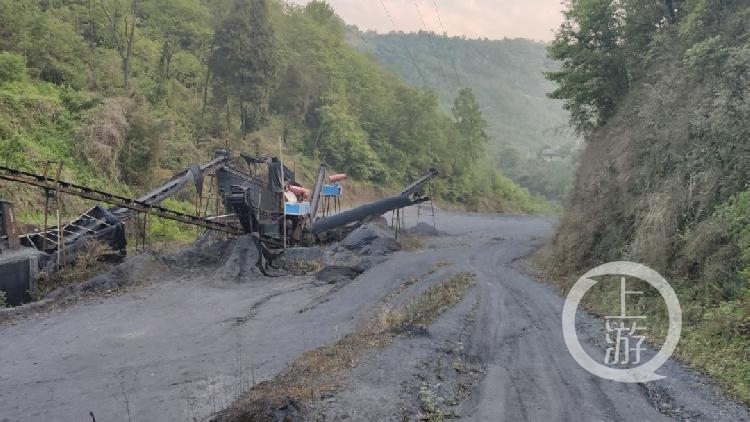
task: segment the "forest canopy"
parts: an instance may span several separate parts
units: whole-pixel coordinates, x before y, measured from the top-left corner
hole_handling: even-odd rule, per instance
[[[568,125],[568,114],[563,108],[563,101],[549,98],[547,94],[555,88],[556,84],[545,79],[544,73],[558,70],[560,65],[546,57],[546,43],[524,39],[488,40],[444,35],[429,31],[414,33],[393,32],[381,34],[348,26],[348,42],[359,50],[371,55],[380,63],[414,86],[427,87],[439,96],[441,107],[449,113],[460,90],[468,86],[473,90],[487,124],[487,154],[494,166],[521,186],[552,201],[561,202],[572,182],[579,139]],[[546,160],[542,155],[543,150],[552,150],[556,156],[554,161]]]

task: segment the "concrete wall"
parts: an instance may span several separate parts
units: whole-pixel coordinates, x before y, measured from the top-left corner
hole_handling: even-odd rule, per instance
[[[0,256],[0,288],[6,295],[6,303],[12,306],[18,306],[30,300],[29,292],[34,289],[39,270],[39,261],[38,252],[33,250],[20,250],[18,251],[4,251]]]

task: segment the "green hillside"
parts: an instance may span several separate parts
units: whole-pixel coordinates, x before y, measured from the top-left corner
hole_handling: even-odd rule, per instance
[[[565,100],[577,128],[587,136],[574,188],[549,260],[549,269],[563,281],[566,289],[583,273],[604,262],[626,260],[644,263],[664,275],[674,288],[682,305],[683,333],[677,351],[681,357],[726,382],[738,396],[750,403],[750,172],[750,78],[750,7],[746,1],[733,0],[718,2],[699,0],[681,1],[675,14],[661,2],[595,0],[574,3],[567,13],[567,19],[549,53],[563,62],[562,70],[549,76],[560,84],[554,95]],[[639,300],[638,309],[650,310],[662,298],[648,294]],[[609,299],[599,290],[588,301],[599,312]]]
[[[449,110],[458,88],[469,87],[476,93],[478,101],[488,122],[489,149],[498,167],[509,176],[531,190],[545,195],[552,199],[561,199],[572,175],[573,163],[572,154],[577,138],[568,127],[568,114],[562,109],[562,101],[549,99],[546,95],[554,89],[554,84],[544,78],[544,72],[557,69],[555,63],[546,58],[546,44],[523,39],[487,40],[440,36],[430,32],[377,34],[373,32],[362,32],[350,26],[348,37],[350,44],[374,57],[381,63],[413,85],[425,87],[437,93],[445,110]],[[564,159],[551,165],[537,158],[544,147],[552,147],[563,153]]]
[[[441,109],[434,93],[411,87],[345,42],[345,23],[322,1],[296,7],[277,0],[107,0],[95,1],[63,0],[48,2],[0,0],[0,163],[38,172],[45,160],[65,162],[64,179],[126,193],[141,192],[191,163],[210,158],[213,148],[227,146],[236,151],[278,154],[280,137],[286,159],[297,161],[299,169],[310,174],[320,161],[335,170],[349,173],[357,184],[394,189],[432,166],[438,168],[443,176],[435,185],[439,199],[471,208],[532,212],[545,205],[483,161],[474,158],[485,155],[485,120],[472,105],[475,101],[472,91],[465,91],[461,101],[469,105],[456,115]],[[4,183],[0,194],[22,204],[21,216],[37,208],[42,195]],[[82,205],[74,202],[69,208],[71,213]],[[471,128],[458,122],[473,122]]]

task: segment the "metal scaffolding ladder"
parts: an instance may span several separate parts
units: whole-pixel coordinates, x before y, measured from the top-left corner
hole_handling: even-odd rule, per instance
[[[418,203],[417,215],[417,219],[416,224],[419,224],[422,215],[422,211],[423,205],[426,209],[429,205],[429,215],[432,219],[432,224],[434,229],[437,230],[436,223],[435,212],[432,191],[432,184],[427,185],[429,201],[422,203]],[[427,215],[427,212],[424,213]]]

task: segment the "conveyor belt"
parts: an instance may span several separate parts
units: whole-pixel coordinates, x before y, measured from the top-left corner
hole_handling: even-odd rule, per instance
[[[438,170],[432,168],[417,180],[402,190],[401,195],[411,195],[417,193],[432,179],[438,176],[439,174]]]
[[[62,181],[57,182],[44,176],[0,166],[0,179],[36,186],[48,190],[52,190],[112,205],[117,207],[153,215],[163,218],[187,224],[206,228],[212,230],[233,234],[243,234],[242,230],[231,225],[195,216],[174,211],[137,199],[128,198],[91,188]],[[160,193],[152,198],[161,197]]]
[[[229,161],[229,156],[220,156],[201,166],[193,165],[186,170],[176,175],[167,182],[148,193],[136,199],[137,202],[145,204],[154,205],[159,204],[179,191],[191,180],[195,181],[197,185],[202,185],[202,178],[204,174],[215,170]],[[120,220],[125,221],[137,215],[135,211],[126,207],[116,207],[109,210]]]

